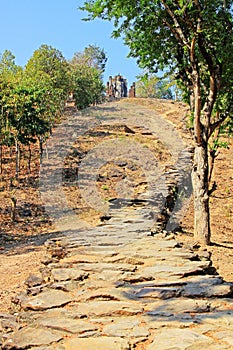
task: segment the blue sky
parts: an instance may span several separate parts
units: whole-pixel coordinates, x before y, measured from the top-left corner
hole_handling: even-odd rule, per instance
[[[32,55],[34,51],[44,44],[50,45],[61,51],[66,59],[72,58],[73,54],[84,50],[89,44],[96,45],[105,50],[108,60],[104,77],[105,83],[110,75],[122,74],[127,79],[129,84],[136,80],[136,76],[142,72],[137,66],[136,60],[126,57],[129,51],[121,39],[115,39],[111,38],[111,34],[113,27],[111,23],[99,20],[88,22],[81,21],[85,14],[77,8],[83,4],[84,0],[0,0],[0,11],[1,15],[0,26],[1,39],[0,42],[0,53],[3,53],[6,49],[11,51],[15,56],[17,65],[24,66]]]

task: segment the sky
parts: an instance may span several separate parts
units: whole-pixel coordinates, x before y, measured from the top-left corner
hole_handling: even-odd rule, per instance
[[[9,49],[14,54],[17,65],[24,66],[36,50],[43,44],[47,44],[61,51],[66,59],[71,59],[75,52],[82,52],[88,45],[96,45],[105,51],[108,59],[104,76],[104,82],[106,83],[110,75],[114,76],[120,74],[124,76],[130,85],[137,80],[136,76],[143,72],[138,67],[135,59],[127,58],[129,50],[123,43],[123,39],[114,39],[110,37],[114,26],[110,23],[99,19],[86,22],[82,20],[87,14],[77,8],[83,4],[84,0],[0,0],[0,12],[1,14],[0,27],[1,38],[0,43],[0,54]]]

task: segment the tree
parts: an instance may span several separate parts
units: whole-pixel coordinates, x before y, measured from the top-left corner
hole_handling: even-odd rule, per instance
[[[57,49],[50,46],[44,44],[40,46],[40,48],[34,52],[32,57],[29,60],[25,68],[25,73],[29,76],[40,79],[41,73],[47,74],[50,78],[54,89],[61,89],[64,96],[64,100],[66,99],[69,91],[68,65],[68,64],[61,51]]]
[[[105,54],[103,50],[96,46],[89,45],[83,52],[75,53],[69,65],[70,75],[70,79],[73,95],[78,109],[83,109],[91,105],[94,105],[103,101],[105,87],[103,83],[102,77],[107,59]]]
[[[107,60],[107,58],[106,54],[103,49],[95,45],[90,45],[85,48],[83,52],[79,52],[75,53],[73,58],[71,62],[74,64],[80,64],[87,65],[87,66],[95,68],[101,72],[101,74],[104,73]]]
[[[157,76],[154,74],[147,74],[147,73],[138,77],[139,79],[136,83],[136,87],[137,97],[155,98],[168,99],[173,99],[173,95],[171,90],[169,84],[168,80],[162,79]]]
[[[171,71],[176,72],[176,77],[189,98],[190,108],[193,115],[195,148],[192,176],[194,200],[194,239],[202,244],[210,244],[209,178],[208,151],[208,142],[215,129],[232,117],[233,67],[232,57],[233,51],[233,27],[232,8],[233,2],[229,0],[160,0],[133,0],[129,1],[121,0],[114,1],[110,0],[85,1],[81,9],[89,12],[89,19],[101,18],[105,20],[114,20],[115,29],[113,33],[114,38],[123,35],[125,43],[130,47],[130,56],[136,57],[141,67],[149,68],[152,72],[169,67]]]
[[[52,133],[52,129],[55,123],[58,122],[62,113],[63,109],[66,99],[66,95],[64,92],[64,90],[58,87],[54,87],[54,83],[50,76],[46,73],[42,71],[37,72],[33,75],[31,75],[31,71],[25,70],[22,81],[24,86],[35,90],[38,96],[40,96],[39,100],[37,103],[40,108],[41,117],[49,123],[50,127],[50,133]]]
[[[4,54],[0,54],[0,75],[12,73],[14,74],[20,71],[22,71],[22,69],[21,67],[16,65],[15,62],[15,57],[11,51],[7,50],[6,50],[2,53]]]
[[[11,126],[9,118],[9,109],[11,105],[11,93],[15,83],[20,76],[21,76],[23,71],[21,67],[15,64],[15,57],[11,51],[5,50],[0,56],[0,170],[2,174],[3,168],[3,144],[10,146],[13,142],[13,138],[11,132]]]
[[[136,85],[137,97],[154,98],[156,97],[157,84],[158,84],[159,79],[156,75],[148,74],[144,74],[138,77],[138,79],[140,80],[136,81]]]
[[[21,145],[26,145],[30,147],[30,144],[36,142],[37,138],[46,134],[49,130],[49,122],[45,119],[46,111],[44,103],[45,95],[44,91],[35,86],[25,86],[22,80],[13,86],[8,97],[8,104],[6,105],[6,109],[10,127],[9,132],[11,138],[14,142],[16,153],[16,165],[15,169],[16,179],[18,179],[20,167],[20,153]],[[30,168],[30,157],[29,159],[29,170]]]
[[[30,173],[31,149],[31,144],[39,140],[40,150],[40,159],[42,159],[43,144],[52,128],[57,117],[60,116],[66,94],[61,86],[56,87],[54,77],[59,76],[55,70],[55,64],[53,74],[50,70],[50,75],[43,70],[43,60],[34,61],[35,65],[29,66],[25,70],[15,65],[13,54],[9,51],[5,51],[0,60],[0,167],[2,172],[3,145],[14,147],[16,154],[15,170],[16,178],[18,178],[20,167],[20,152],[23,148],[22,145],[27,146],[29,154],[28,163],[28,169]]]
[[[104,97],[105,86],[103,84],[100,71],[93,67],[81,64],[71,65],[71,70],[72,84],[73,88],[72,90],[76,105],[78,109],[82,109],[86,108],[91,105],[95,105],[102,102]]]

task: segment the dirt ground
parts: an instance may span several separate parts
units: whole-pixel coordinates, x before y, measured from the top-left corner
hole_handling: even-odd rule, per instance
[[[11,308],[11,300],[21,291],[25,288],[24,282],[30,274],[36,275],[40,274],[41,261],[45,255],[44,242],[49,238],[57,235],[51,222],[44,211],[38,191],[38,160],[37,151],[35,148],[33,165],[30,176],[27,172],[26,160],[22,167],[21,176],[18,183],[9,183],[11,168],[6,166],[11,163],[9,158],[5,165],[5,173],[0,178],[0,308],[0,312],[9,312]],[[232,142],[228,149],[222,149],[217,157],[212,180],[217,182],[217,188],[212,194],[210,200],[211,211],[212,243],[208,248],[212,255],[213,264],[219,274],[227,281],[233,282],[233,239],[232,235],[233,229],[233,185],[233,146]],[[188,107],[181,103],[172,101],[160,100],[134,99],[133,102],[156,110],[171,122],[177,129],[190,146],[191,137],[187,130],[188,121],[187,116]],[[193,241],[193,210],[191,204],[182,223],[182,232],[177,234],[177,240],[191,245]],[[101,223],[99,213],[90,211],[79,203],[78,212],[85,217],[92,217],[92,224]],[[133,181],[137,181],[136,192],[143,190],[143,183],[139,169],[130,168],[126,176],[131,176]],[[108,182],[99,182],[99,191],[108,198],[113,195],[112,184]],[[16,219],[12,220],[12,198],[17,198],[16,213]],[[83,148],[83,152],[90,150],[82,140],[76,145]],[[72,203],[72,187],[67,186],[67,193]],[[168,157],[168,152],[163,148],[162,161]],[[112,169],[102,168],[103,175]],[[121,176],[120,169],[114,169],[115,173]],[[150,141],[142,139],[142,144]],[[78,193],[75,193],[75,198],[78,198]],[[66,166],[71,160],[67,159]],[[94,142],[98,142],[98,136]],[[88,147],[93,146],[90,142]]]

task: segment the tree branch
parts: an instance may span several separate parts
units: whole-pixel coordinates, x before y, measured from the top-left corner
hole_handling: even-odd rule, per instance
[[[223,114],[221,118],[220,118],[215,122],[210,125],[209,130],[209,137],[211,136],[215,129],[219,127],[226,119],[228,117],[228,113],[224,113],[226,114]]]
[[[190,47],[188,40],[185,36],[179,23],[179,22],[174,13],[167,4],[165,0],[162,0],[162,2],[167,12],[170,16],[175,24],[176,32],[181,40],[182,44],[187,46],[189,49]]]

